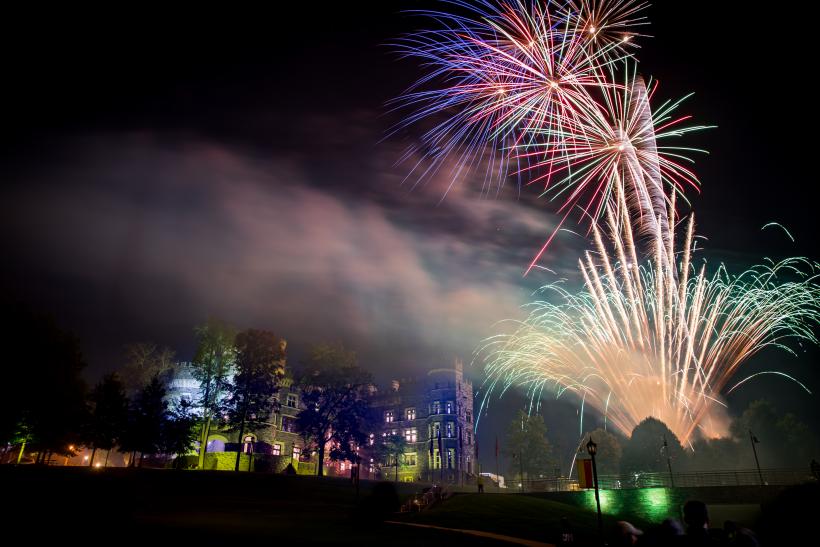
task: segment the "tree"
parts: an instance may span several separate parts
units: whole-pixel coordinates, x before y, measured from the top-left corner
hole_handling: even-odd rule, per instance
[[[80,445],[80,427],[84,421],[86,384],[80,375],[85,365],[76,337],[60,329],[51,317],[37,314],[17,304],[11,304],[4,308],[5,316],[11,319],[2,331],[2,341],[8,366],[4,368],[3,385],[7,386],[0,400],[0,442],[19,445],[18,457],[22,456],[27,447],[38,451],[38,462],[47,462],[52,453],[69,455],[69,445]]]
[[[818,458],[818,439],[806,424],[801,421],[792,413],[780,414],[768,400],[756,400],[751,403],[742,414],[732,423],[730,430],[740,449],[740,456],[749,466],[754,464],[750,442],[750,430],[761,442],[756,445],[761,467],[794,466],[805,466],[814,458]]]
[[[123,385],[116,374],[108,374],[99,382],[89,395],[90,406],[86,428],[86,436],[88,444],[92,447],[92,454],[89,462],[89,466],[93,465],[97,448],[107,450],[105,463],[107,467],[108,453],[119,441],[125,434],[128,424],[128,399],[125,394]]]
[[[366,442],[373,417],[370,410],[367,389],[372,382],[370,374],[358,367],[355,353],[347,350],[340,345],[321,344],[313,348],[309,359],[297,376],[305,408],[297,415],[297,425],[307,446],[318,452],[317,476],[322,476],[325,451],[330,446],[330,459],[335,461],[347,459],[353,461],[356,457],[356,448]]]
[[[524,474],[530,478],[548,475],[554,466],[554,460],[551,446],[546,436],[547,429],[542,416],[538,415],[530,415],[520,409],[515,419],[511,422],[507,433],[506,444],[504,452],[510,457],[512,474]]]
[[[165,381],[172,375],[177,365],[175,361],[175,352],[169,348],[160,346],[149,342],[128,344],[125,349],[126,357],[126,363],[120,372],[120,376],[125,387],[127,394],[132,394],[138,391],[151,382],[155,376]]]
[[[189,452],[194,448],[197,435],[195,428],[198,418],[192,413],[192,403],[182,398],[169,411],[169,417],[166,421],[161,435],[161,453],[176,455],[175,468],[179,468],[181,457]]]
[[[238,430],[239,442],[242,443],[244,434],[266,426],[272,412],[277,404],[274,398],[281,376],[280,360],[281,356],[279,341],[271,331],[249,329],[238,334],[235,341],[236,353],[236,372],[232,386],[232,393],[227,405],[228,420],[231,428]],[[241,451],[237,450],[235,470],[239,471]]]
[[[134,466],[136,452],[140,452],[139,466],[142,465],[143,458],[146,454],[153,455],[160,452],[162,443],[162,433],[169,418],[168,406],[165,386],[156,374],[136,395],[129,408],[128,430],[121,440],[120,445],[120,450],[133,453],[129,465]]]
[[[671,430],[662,422],[652,417],[648,417],[638,424],[633,430],[630,439],[624,444],[621,462],[621,471],[625,473],[656,472],[667,472],[667,456],[664,452],[664,438],[666,439],[673,467],[677,461],[685,465],[685,455],[679,440]]]
[[[599,474],[618,474],[620,471],[620,467],[623,450],[619,438],[613,434],[601,428],[598,428],[585,435],[585,440],[591,437],[597,445],[596,465]]]
[[[224,401],[224,397],[233,368],[235,359],[235,351],[234,344],[235,332],[233,328],[221,322],[212,319],[205,324],[195,329],[198,342],[197,350],[191,364],[192,375],[201,385],[202,395],[198,403],[202,410],[200,445],[199,456],[199,469],[204,469],[204,461],[213,415],[219,411]]]
[[[383,436],[381,440],[375,439],[372,451],[375,459],[383,464],[383,467],[387,469],[393,465],[395,468],[395,481],[398,481],[399,466],[401,465],[402,458],[407,448],[407,443],[405,437],[399,434],[388,433]]]
[[[754,466],[754,462],[750,447],[748,447],[748,437],[744,446],[738,439],[730,437],[712,439],[697,439],[693,444],[693,450],[689,460],[688,469],[694,471],[712,471],[724,469],[733,469]]]

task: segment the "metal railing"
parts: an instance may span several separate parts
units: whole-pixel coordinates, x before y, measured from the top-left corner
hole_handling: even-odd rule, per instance
[[[619,489],[670,487],[699,487],[732,486],[761,486],[761,474],[764,485],[781,486],[793,485],[816,480],[808,470],[798,469],[761,469],[760,474],[756,468],[730,471],[674,473],[671,477],[669,473],[657,472],[599,476],[599,488],[608,490]],[[525,480],[522,487],[525,492],[565,491],[579,490],[577,478],[552,478]],[[510,481],[510,492],[519,491],[520,481]]]

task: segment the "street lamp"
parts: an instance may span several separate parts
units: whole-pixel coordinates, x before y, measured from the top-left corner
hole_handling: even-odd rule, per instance
[[[588,454],[591,456],[592,464],[594,487],[597,512],[598,526],[599,538],[603,540],[603,527],[601,510],[599,492],[599,488],[596,463],[597,445],[590,436],[589,441],[586,446]]]

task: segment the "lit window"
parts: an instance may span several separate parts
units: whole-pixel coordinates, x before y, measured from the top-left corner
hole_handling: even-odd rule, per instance
[[[372,433],[369,436],[368,443],[371,447],[374,443],[374,434]]]
[[[416,418],[416,412],[415,408],[410,408],[406,410],[406,419],[409,420],[415,420]]]
[[[340,471],[345,471],[346,467],[345,462],[341,462],[340,465]]]
[[[439,469],[441,468],[441,458],[440,453],[436,448],[434,458],[434,468]]]
[[[273,446],[272,450],[272,454],[275,456],[280,456],[281,454],[281,444],[277,443],[274,443]]]
[[[292,454],[292,458],[298,461],[301,455],[301,448],[294,445]]]
[[[293,417],[283,416],[282,419],[282,431],[285,432],[294,433],[296,430],[296,421]]]
[[[434,401],[432,405],[432,413],[435,414],[440,414],[441,412],[441,405],[440,401]]]
[[[446,425],[446,437],[449,438],[453,438],[453,423],[451,422],[447,422]]]
[[[416,428],[412,428],[410,429],[406,429],[405,432],[405,441],[409,443],[413,443],[417,442],[418,435],[417,430]]]
[[[448,414],[452,414],[453,412],[453,404],[451,401],[447,401],[445,405],[445,413]]]
[[[447,452],[447,468],[449,469],[453,469],[454,452],[452,449],[448,449]]]
[[[416,453],[410,453],[404,455],[404,461],[405,465],[410,466],[416,466],[417,464],[417,457]]]
[[[386,423],[390,423],[394,422],[394,412],[391,410],[385,412],[385,421]]]
[[[436,438],[439,436],[440,430],[440,422],[439,424],[438,422],[433,424],[433,437]]]
[[[294,394],[288,394],[287,396],[286,405],[287,407],[296,408],[297,406],[297,396]]]

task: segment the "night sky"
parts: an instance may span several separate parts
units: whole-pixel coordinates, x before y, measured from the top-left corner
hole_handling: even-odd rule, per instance
[[[3,69],[0,165],[3,269],[0,275],[5,296],[56,316],[60,324],[80,336],[91,380],[121,365],[123,344],[149,340],[175,348],[180,359],[190,358],[194,348],[192,327],[213,315],[243,327],[268,328],[290,340],[291,360],[298,360],[310,342],[338,340],[359,352],[362,364],[383,380],[409,375],[457,356],[469,363],[479,340],[493,333],[494,321],[520,315],[519,307],[539,285],[557,278],[545,271],[521,278],[528,261],[555,225],[554,207],[512,187],[498,198],[483,199],[468,180],[439,205],[445,179],[411,191],[402,182],[408,167],[394,164],[414,133],[381,141],[395,119],[384,105],[422,74],[415,61],[399,60],[385,43],[426,23],[401,12],[435,3],[402,2],[306,4],[301,12],[258,12],[250,6],[176,11],[112,7],[106,13],[77,11],[8,11],[1,34]],[[785,26],[772,11],[735,11],[722,2],[658,0],[648,13],[652,23],[638,53],[641,72],[660,80],[659,99],[697,93],[681,109],[718,129],[690,136],[687,143],[710,150],[695,166],[703,184],[702,195],[690,194],[709,257],[722,260],[735,272],[768,256],[804,255],[819,260],[815,190],[816,88],[811,85],[815,37],[794,24]],[[733,409],[767,393],[780,408],[815,418],[817,402],[794,385],[766,378],[728,400]],[[749,372],[775,367],[794,373],[813,390],[820,390],[816,349],[798,358],[764,352],[749,364]],[[546,264],[561,277],[574,277],[576,259],[587,243],[566,233],[552,247]],[[777,231],[759,229],[771,220],[785,224],[797,240],[793,245]],[[513,397],[487,422],[492,430],[519,403]],[[554,412],[576,425],[573,406],[553,405]]]

